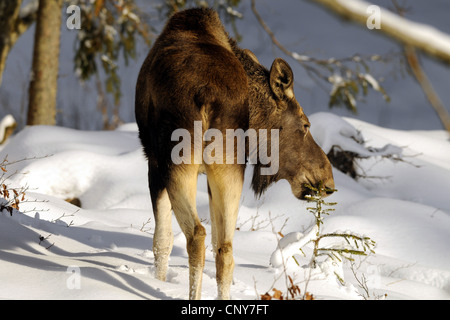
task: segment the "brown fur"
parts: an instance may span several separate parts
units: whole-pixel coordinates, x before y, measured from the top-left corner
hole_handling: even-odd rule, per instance
[[[317,185],[320,181],[330,188],[334,187],[331,166],[323,151],[317,146],[308,130],[310,125],[294,95],[292,70],[284,60],[276,58],[270,71],[261,65],[253,53],[239,48],[234,40],[228,36],[216,12],[209,9],[192,9],[175,14],[169,21],[151,50],[141,69],[136,86],[136,116],[140,137],[149,165],[149,184],[156,224],[153,246],[155,255],[156,275],[158,279],[165,280],[167,271],[168,257],[172,248],[171,208],[186,237],[190,271],[190,299],[198,299],[201,295],[201,276],[204,264],[204,246],[205,230],[198,218],[195,200],[198,172],[206,172],[209,192],[213,246],[216,257],[218,292],[219,298],[228,299],[234,265],[232,253],[232,244],[244,177],[245,164],[174,164],[171,159],[171,152],[177,142],[171,141],[171,135],[176,129],[183,128],[194,134],[194,121],[201,121],[203,132],[212,128],[220,130],[225,138],[227,129],[268,129],[279,129],[279,171],[273,175],[260,175],[261,171],[266,165],[255,163],[252,184],[255,194],[260,195],[273,183],[281,179],[288,180],[295,196],[302,200],[308,191],[303,184]],[[267,140],[269,151],[272,142],[269,136]],[[255,150],[246,150],[247,154],[258,151],[259,145]],[[202,148],[208,147],[208,142],[202,141]]]

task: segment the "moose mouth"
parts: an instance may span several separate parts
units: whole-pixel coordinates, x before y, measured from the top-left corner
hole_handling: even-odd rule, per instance
[[[308,183],[304,183],[299,193],[294,193],[295,196],[300,200],[308,200],[313,196],[317,196],[326,197],[332,194],[336,191],[334,188],[325,187],[321,181],[318,185],[313,185]]]
[[[315,195],[314,191],[311,190],[307,188],[303,189],[302,187],[302,190],[300,194],[296,195],[296,197],[300,200],[308,200],[309,198],[310,197]]]

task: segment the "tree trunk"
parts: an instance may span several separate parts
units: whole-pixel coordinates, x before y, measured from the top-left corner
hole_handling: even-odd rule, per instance
[[[23,34],[36,19],[36,4],[37,0],[30,1],[21,11],[22,0],[9,0],[7,1],[0,1],[0,87],[2,82],[2,77],[5,67],[7,58],[10,51],[19,37]]]
[[[29,105],[27,123],[29,125],[54,125],[56,122],[56,108],[57,86],[60,45],[61,22],[62,8],[63,0],[40,0],[39,5],[35,36],[32,71],[29,92]]]
[[[9,1],[1,1],[0,4],[0,86],[2,81],[2,76],[5,66],[7,57],[11,48],[15,41],[15,26],[19,13],[22,0],[11,0]]]

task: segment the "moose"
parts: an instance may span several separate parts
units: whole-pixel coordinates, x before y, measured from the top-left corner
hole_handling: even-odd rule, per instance
[[[234,39],[229,36],[220,20],[218,13],[212,9],[194,8],[174,13],[153,45],[140,70],[136,85],[135,112],[141,143],[148,162],[148,180],[155,222],[153,249],[155,260],[156,278],[165,282],[168,269],[168,260],[173,246],[172,211],[186,238],[189,267],[189,299],[200,299],[203,269],[205,261],[205,241],[206,231],[197,214],[196,197],[198,175],[206,172],[213,248],[216,264],[216,276],[219,299],[229,299],[234,267],[233,242],[247,161],[238,161],[238,137],[235,133],[234,161],[230,161],[229,150],[221,155],[219,149],[212,152],[216,158],[223,156],[224,162],[195,161],[194,157],[213,143],[223,143],[204,135],[208,129],[226,136],[231,132],[254,130],[258,136],[256,145],[249,143],[249,136],[243,135],[246,157],[259,152],[263,144],[266,150],[275,150],[279,153],[270,159],[276,166],[252,157],[253,173],[251,185],[256,197],[262,195],[270,185],[282,179],[288,180],[294,197],[302,200],[313,191],[306,186],[326,186],[325,197],[334,187],[334,183],[331,164],[322,149],[316,144],[309,130],[311,124],[294,95],[294,77],[291,67],[281,58],[275,59],[270,70],[266,69],[250,50],[240,48]],[[191,134],[191,150],[184,150],[183,161],[173,161],[173,151],[179,142],[173,134],[180,127]],[[263,172],[270,165],[278,170],[269,174]],[[193,136],[197,130],[201,131],[200,138]],[[278,134],[262,135],[263,130]]]

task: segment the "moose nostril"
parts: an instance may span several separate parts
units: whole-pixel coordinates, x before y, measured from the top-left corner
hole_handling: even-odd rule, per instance
[[[334,184],[332,188],[331,188],[327,186],[325,186],[325,187],[323,191],[324,191],[326,195],[330,195],[334,193],[337,190],[335,189],[334,188]]]

